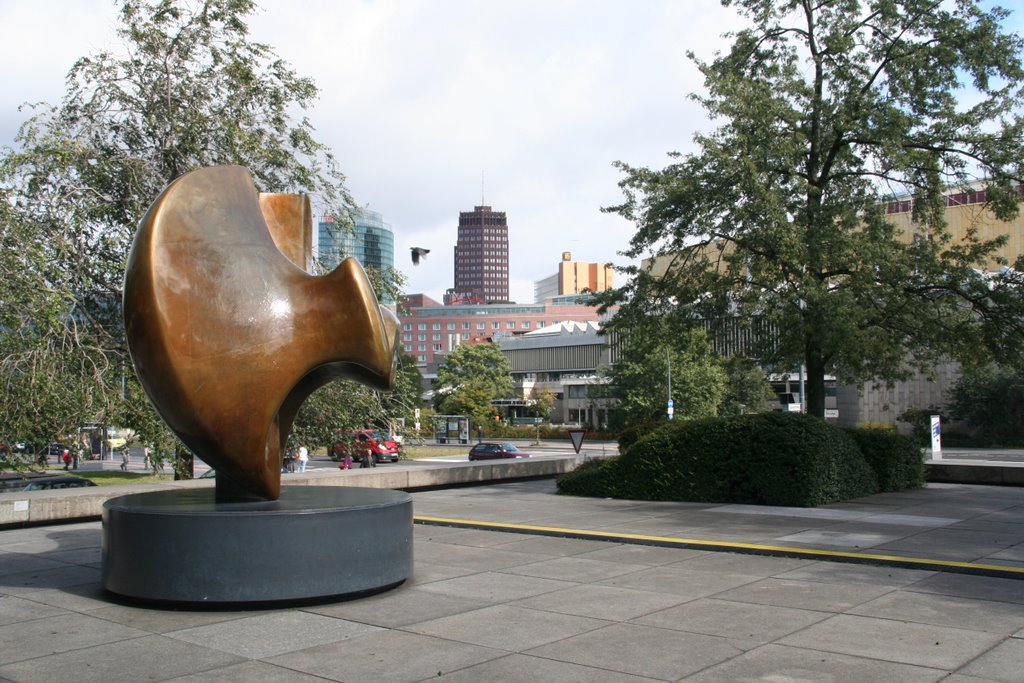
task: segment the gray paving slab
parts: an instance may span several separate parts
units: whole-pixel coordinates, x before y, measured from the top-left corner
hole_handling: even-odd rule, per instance
[[[417,633],[514,652],[519,652],[545,644],[561,640],[610,625],[610,621],[511,605],[501,604],[430,620],[407,626],[404,630]]]
[[[77,683],[136,683],[140,681],[161,681],[184,674],[201,674],[242,661],[241,658],[219,650],[189,644],[155,635],[143,637],[123,639],[92,646],[79,646],[72,650],[49,656],[44,656],[0,666],[0,677],[21,683],[51,683],[55,681],[73,681]]]
[[[774,578],[768,578],[719,592],[716,596],[722,599],[759,604],[840,613],[881,596],[893,590],[891,586],[875,586],[862,584],[826,583],[814,581],[803,581]]]
[[[826,612],[736,602],[711,598],[692,601],[633,619],[633,623],[727,638],[735,645],[745,647],[736,641],[750,640],[749,646],[772,642],[830,617]]]
[[[617,671],[628,674],[666,680],[677,680],[687,675],[742,654],[744,650],[726,638],[717,637],[627,623],[620,623],[527,651],[526,654]]]
[[[599,585],[579,585],[534,597],[518,600],[514,604],[521,606],[573,615],[616,621],[625,621],[678,604],[687,599],[673,594]]]
[[[149,635],[142,631],[81,614],[70,613],[50,616],[0,626],[0,665],[38,658],[106,643],[122,641]]]
[[[410,683],[440,678],[446,673],[459,670],[506,655],[507,651],[401,631],[392,630],[319,646],[269,659],[268,663],[305,673],[347,683],[378,683],[385,681],[392,683]]]
[[[249,659],[261,659],[379,631],[377,627],[299,610],[282,610],[168,632],[167,637],[203,646],[211,647]]]
[[[559,557],[512,567],[505,569],[507,573],[525,576],[554,579],[567,579],[582,583],[589,583],[647,569],[646,565],[640,565],[576,557]]]
[[[962,670],[964,674],[1007,683],[1015,683],[1021,680],[1022,676],[1021,666],[1024,661],[1024,639],[1014,639],[1002,642],[989,651],[968,664]]]
[[[848,610],[849,614],[877,617],[899,621],[904,620],[916,623],[967,629],[1001,634],[1009,636],[1024,628],[1024,605],[1011,603],[986,601],[944,595],[906,591],[895,591]]]
[[[838,563],[817,557],[781,557],[477,529],[416,525],[414,572],[401,587],[375,596],[320,605],[259,610],[168,610],[118,603],[101,588],[98,558],[103,535],[99,522],[0,531],[0,681],[337,681],[709,681],[772,680],[1017,682],[1024,655],[1024,580],[888,566]],[[992,563],[1023,563],[1024,491],[954,484],[870,497],[814,511],[561,497],[550,480],[414,493],[415,514],[536,524],[571,529],[694,535],[703,540],[784,545],[778,539],[804,533],[799,545],[831,551],[839,534],[890,535],[887,552],[969,561],[980,552]]]
[[[694,599],[705,597],[730,589],[757,581],[757,574],[721,573],[687,570],[684,564],[664,565],[614,577],[600,581],[600,585],[605,585],[672,594],[681,598]]]
[[[495,571],[478,573],[419,585],[420,590],[433,593],[469,599],[491,604],[511,601],[551,592],[574,585],[572,582],[519,576]]]
[[[479,683],[483,681],[519,681],[571,683],[653,683],[659,679],[646,678],[603,669],[519,654],[511,654],[449,674],[442,675],[437,680],[447,683]]]
[[[476,610],[487,607],[488,603],[446,594],[433,593],[421,590],[413,586],[403,586],[394,590],[361,599],[325,605],[307,607],[307,611],[328,616],[386,628],[397,628],[430,620]]]
[[[282,667],[258,661],[245,661],[240,663],[198,673],[166,679],[174,683],[321,683],[328,679],[295,671]]]
[[[849,683],[930,683],[945,679],[946,673],[941,669],[915,666],[814,650],[768,644],[682,679],[688,683],[735,683],[739,681],[774,681]]]
[[[779,639],[779,644],[864,657],[869,657],[900,663],[951,670],[967,664],[1004,640],[1000,635],[987,632],[845,614],[832,616],[797,633]]]

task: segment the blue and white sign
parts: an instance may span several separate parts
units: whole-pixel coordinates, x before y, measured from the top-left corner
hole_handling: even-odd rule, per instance
[[[672,420],[674,415],[674,402],[672,399],[668,399],[667,404],[667,415],[669,420]]]
[[[940,416],[936,415],[931,415],[931,441],[932,459],[937,460],[941,459],[941,431]]]

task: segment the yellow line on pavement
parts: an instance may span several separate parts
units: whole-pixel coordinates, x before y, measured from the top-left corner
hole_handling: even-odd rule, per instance
[[[416,515],[414,521],[422,524],[461,527],[488,530],[518,532],[586,539],[592,539],[654,545],[745,552],[770,555],[803,556],[842,561],[896,565],[906,567],[970,573],[997,574],[1014,578],[1024,579],[1024,567],[868,553],[857,553],[819,549],[726,541],[719,541],[576,529],[568,528],[471,520]]]

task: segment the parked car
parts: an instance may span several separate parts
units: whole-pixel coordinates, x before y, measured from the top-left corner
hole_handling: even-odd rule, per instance
[[[528,454],[518,449],[514,444],[506,442],[502,443],[494,442],[482,442],[473,446],[469,453],[469,461],[514,458],[526,458],[530,457]]]
[[[343,430],[342,438],[329,448],[329,456],[336,461],[343,460],[348,453],[354,461],[361,461],[372,456],[372,464],[383,462],[395,462],[399,460],[401,451],[398,443],[384,435],[380,430],[372,429],[361,429],[357,430]],[[353,452],[349,453],[350,444]]]
[[[41,477],[34,479],[23,488],[22,491],[27,491],[57,489],[76,488],[97,486],[90,480],[73,476],[51,476],[47,477]]]

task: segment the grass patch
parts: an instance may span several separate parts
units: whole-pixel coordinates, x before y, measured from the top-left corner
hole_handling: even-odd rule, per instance
[[[414,446],[416,445],[403,446],[402,451],[403,458],[414,460],[424,458],[458,455],[468,455],[470,449],[472,444],[467,445],[453,446]]]
[[[144,484],[156,483],[166,481],[173,481],[173,475],[168,473],[162,474],[131,472],[124,472],[119,471],[71,471],[67,473],[90,480],[99,485]]]

